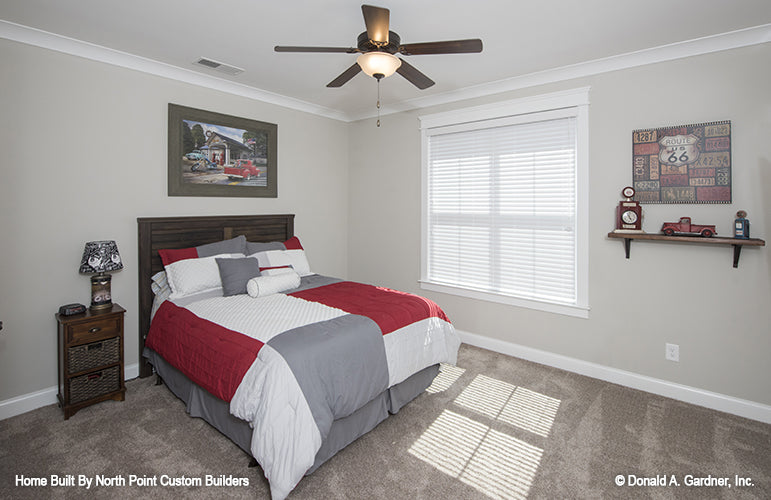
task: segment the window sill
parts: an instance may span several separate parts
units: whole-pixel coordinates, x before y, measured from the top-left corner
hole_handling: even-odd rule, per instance
[[[558,304],[535,300],[503,295],[436,283],[420,280],[419,282],[422,289],[464,297],[515,306],[586,319],[589,317],[589,307],[585,306]]]

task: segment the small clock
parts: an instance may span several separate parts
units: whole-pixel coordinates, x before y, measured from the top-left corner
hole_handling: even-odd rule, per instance
[[[622,212],[621,218],[623,223],[626,224],[635,224],[638,220],[638,216],[636,212],[632,210],[626,210]]]
[[[616,231],[621,232],[642,232],[642,211],[639,202],[631,200],[635,194],[634,187],[628,186],[622,190],[622,196],[627,199],[618,203],[616,214]]]

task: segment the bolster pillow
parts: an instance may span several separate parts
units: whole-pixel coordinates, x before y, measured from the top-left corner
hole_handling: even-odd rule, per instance
[[[247,291],[250,296],[255,298],[262,297],[299,287],[301,282],[300,275],[295,271],[274,275],[266,275],[255,277],[249,280],[247,284]]]

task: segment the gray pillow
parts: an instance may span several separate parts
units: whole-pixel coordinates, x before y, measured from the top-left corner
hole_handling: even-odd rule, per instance
[[[215,255],[227,253],[245,253],[246,245],[246,239],[244,235],[241,235],[235,238],[218,242],[203,245],[196,247],[199,258],[204,257],[209,257]]]
[[[215,259],[219,268],[223,291],[223,296],[229,296],[247,293],[247,284],[249,280],[260,275],[259,263],[257,258],[237,258],[233,259],[227,258],[219,258]]]
[[[285,245],[281,242],[266,242],[268,243],[260,242],[249,242],[247,241],[245,245],[245,255],[253,255],[254,253],[267,251],[272,250],[286,250]]]

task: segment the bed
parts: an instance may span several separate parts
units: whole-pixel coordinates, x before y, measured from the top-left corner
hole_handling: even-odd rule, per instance
[[[312,472],[332,456],[423,392],[439,372],[439,363],[455,363],[460,342],[448,319],[435,303],[417,296],[312,273],[299,240],[294,234],[294,215],[256,215],[244,216],[163,217],[138,219],[140,377],[156,374],[174,394],[184,401],[189,415],[205,419],[261,465],[275,500],[285,499],[302,477]],[[214,260],[219,268],[220,288],[184,293],[179,288],[211,271]],[[258,261],[260,271],[246,286],[242,270]],[[174,293],[158,292],[159,275],[176,284]],[[243,241],[250,242],[241,253],[233,251]],[[239,269],[236,280],[231,280],[228,269]]]

